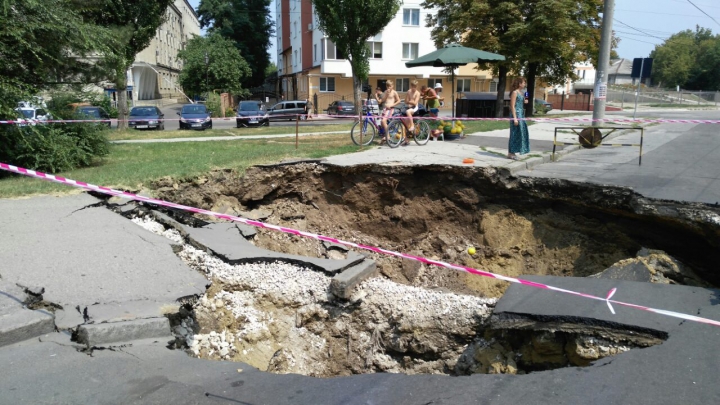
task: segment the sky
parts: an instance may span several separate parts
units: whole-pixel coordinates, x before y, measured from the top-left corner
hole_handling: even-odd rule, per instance
[[[630,59],[649,56],[655,45],[660,45],[672,34],[689,29],[694,31],[696,26],[710,29],[715,34],[720,33],[720,2],[716,0],[615,0],[615,6],[613,22],[613,29],[620,42],[616,50],[620,57]],[[277,53],[274,35],[269,50],[270,60],[275,61]],[[196,8],[201,0],[189,0],[191,5]],[[269,6],[274,20],[275,0]]]
[[[716,36],[720,31],[720,1],[714,0],[615,0],[613,28],[617,37],[621,39],[619,46],[616,50],[620,57],[631,59],[648,56],[655,46],[661,44],[671,35],[687,29],[695,30],[696,25],[710,29]]]

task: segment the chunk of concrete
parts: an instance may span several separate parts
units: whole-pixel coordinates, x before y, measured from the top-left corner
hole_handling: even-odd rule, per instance
[[[111,343],[126,342],[142,339],[157,338],[167,338],[172,339],[169,320],[163,317],[159,318],[140,319],[126,322],[117,322],[85,325],[79,326],[77,336],[78,342],[86,345],[89,347]]]
[[[246,238],[249,239],[253,237],[257,234],[257,228],[252,226],[246,225],[241,223],[237,223],[236,226],[239,230],[242,235]]]
[[[375,261],[371,260],[366,260],[354,266],[353,266],[334,276],[330,285],[330,292],[338,298],[347,299],[349,298],[354,288],[362,281],[377,274],[377,267]]]

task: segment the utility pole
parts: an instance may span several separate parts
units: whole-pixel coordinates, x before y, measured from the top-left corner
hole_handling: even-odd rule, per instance
[[[614,10],[614,0],[605,0],[604,3],[602,25],[601,39],[598,62],[594,91],[593,126],[600,126],[601,122],[604,118],[607,92],[607,72],[609,68],[610,60],[609,61],[612,41],[612,25]]]
[[[206,102],[209,97],[208,75],[209,61],[209,56],[206,50],[204,57],[204,59],[206,67],[206,91],[207,93],[206,98]]]

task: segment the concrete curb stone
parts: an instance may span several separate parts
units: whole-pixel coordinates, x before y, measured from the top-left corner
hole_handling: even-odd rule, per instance
[[[141,319],[125,322],[116,322],[86,325],[82,325],[78,328],[77,341],[89,347],[110,343],[125,342],[153,338],[167,338],[172,339],[169,320],[163,316],[162,318],[155,318]]]

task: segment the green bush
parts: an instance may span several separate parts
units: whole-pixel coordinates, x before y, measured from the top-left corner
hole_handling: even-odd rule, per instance
[[[206,99],[206,108],[212,112],[212,117],[220,117],[221,109],[221,100],[220,95],[214,93],[210,93]]]
[[[109,151],[109,145],[106,135],[107,127],[97,124],[75,124],[54,124],[18,127],[14,125],[8,125],[0,127],[0,160],[15,165],[35,170],[55,173],[93,164],[97,158],[107,155]]]

